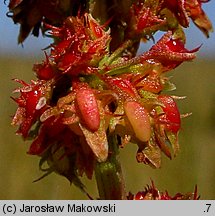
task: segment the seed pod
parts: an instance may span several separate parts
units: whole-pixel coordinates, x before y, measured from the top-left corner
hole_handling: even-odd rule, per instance
[[[85,83],[80,83],[76,82],[72,84],[74,88],[76,93],[76,98],[77,106],[80,112],[81,116],[81,118],[85,124],[86,127],[93,132],[98,130],[100,125],[100,116],[97,102],[94,94],[91,88]]]
[[[127,101],[129,102],[125,102],[124,107],[125,113],[135,133],[136,137],[140,140],[144,142],[148,141],[150,139],[151,133],[150,120],[149,115],[146,109],[137,102],[135,101]]]

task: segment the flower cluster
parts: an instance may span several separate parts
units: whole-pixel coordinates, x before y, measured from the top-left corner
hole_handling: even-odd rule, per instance
[[[71,12],[80,8],[81,1],[77,2],[72,0],[45,0],[47,1],[39,0],[10,0],[9,6],[9,11],[8,16],[13,19],[14,23],[18,23],[21,25],[20,29],[20,33],[18,39],[18,43],[22,43],[28,36],[31,31],[34,36],[38,36],[40,28],[43,29],[42,25],[42,21],[55,25],[60,25],[67,16],[69,14],[71,14]]]
[[[127,27],[124,32],[125,42],[118,48],[112,52],[110,48],[111,36],[111,31],[106,24],[102,26],[90,14],[86,13],[82,16],[70,16],[65,19],[60,27],[55,26],[45,23],[44,26],[54,40],[49,54],[45,53],[46,58],[42,63],[34,65],[33,69],[38,79],[28,84],[20,80],[16,80],[24,86],[14,91],[21,93],[19,97],[14,99],[19,107],[11,123],[19,127],[17,133],[21,134],[25,139],[33,139],[28,153],[42,157],[40,168],[48,173],[54,171],[66,177],[72,182],[80,186],[79,176],[86,174],[88,178],[92,178],[94,168],[96,161],[101,162],[106,161],[111,152],[108,145],[108,135],[114,133],[118,138],[119,146],[123,147],[130,143],[134,143],[138,146],[136,157],[138,162],[148,164],[156,168],[161,166],[161,152],[171,159],[179,151],[178,136],[181,124],[180,114],[175,101],[175,97],[169,95],[164,91],[173,90],[175,87],[165,75],[169,71],[185,61],[189,61],[195,58],[195,53],[199,48],[190,51],[185,48],[185,38],[181,26],[187,27],[188,23],[188,17],[192,18],[197,25],[208,34],[211,29],[210,23],[201,8],[201,2],[197,1],[194,7],[191,1],[178,1],[173,4],[169,0],[161,1],[156,1],[138,1],[130,6],[131,19],[127,19]],[[129,53],[130,48],[141,39],[150,39],[157,30],[167,31],[162,38],[148,51],[139,56],[133,57]],[[13,18],[16,19],[16,8],[21,6],[26,1],[11,2],[10,7],[14,14]],[[44,168],[44,162],[48,163],[49,168]],[[167,193],[161,196],[169,197]],[[34,26],[31,22],[30,29]],[[20,22],[24,26],[21,18]]]
[[[177,193],[176,195],[172,196],[171,197],[167,191],[163,192],[160,192],[155,186],[153,181],[152,180],[151,185],[147,185],[147,187],[145,187],[144,191],[141,191],[136,194],[129,193],[127,197],[128,200],[197,200],[201,197],[199,195],[198,197],[197,187],[196,185],[194,192],[185,194]]]
[[[122,8],[120,8],[121,4],[119,1],[119,5],[110,16],[113,21],[112,26],[116,26],[114,22],[121,16],[121,19],[126,22],[126,28],[120,26],[120,29],[125,29],[125,38],[134,38],[141,37],[146,39],[152,37],[157,30],[175,29],[181,26],[185,27],[189,27],[189,18],[191,18],[197,27],[209,38],[209,33],[212,29],[212,25],[204,11],[202,9],[202,3],[208,2],[208,0],[155,0],[143,1],[141,0],[131,1],[122,2]],[[86,1],[82,0],[81,1],[67,0],[30,0],[32,1],[24,0],[10,0],[8,16],[12,18],[15,23],[21,24],[18,42],[22,43],[32,30],[33,35],[38,36],[40,27],[44,33],[44,27],[41,21],[57,26],[61,25],[67,16],[76,16],[78,12],[86,10]],[[124,14],[123,11],[119,11],[119,9],[124,9],[129,10],[130,6],[130,12]],[[116,25],[121,25],[120,20]],[[111,8],[117,7],[112,4]]]

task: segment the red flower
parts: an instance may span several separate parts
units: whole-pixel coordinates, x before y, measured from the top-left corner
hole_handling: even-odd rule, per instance
[[[63,125],[60,119],[55,119],[51,118],[44,122],[41,127],[38,135],[31,145],[28,152],[29,154],[41,156],[42,157],[40,165],[40,169],[46,172],[45,176],[46,175],[53,171],[57,173],[66,177],[70,182],[83,189],[83,186],[77,176],[81,176],[85,173],[90,180],[93,174],[93,170],[95,161],[95,157],[92,151],[88,145],[85,139],[82,138],[82,136],[79,136],[72,131],[65,125]],[[43,170],[43,164],[46,160],[50,166],[50,169]]]
[[[180,128],[181,123],[180,114],[176,104],[172,97],[165,95],[159,95],[158,98],[158,102],[159,100],[162,104],[162,108],[164,113],[161,113],[160,116],[158,116],[156,121],[160,124],[163,124],[165,129],[177,134]]]
[[[183,42],[179,39],[174,39],[171,31],[169,31],[147,52],[143,54],[141,58],[144,60],[147,59],[152,59],[161,63],[166,67],[170,69],[172,69],[176,67],[182,63],[182,62],[187,61],[193,60],[196,56],[194,53],[198,51],[200,47],[197,48],[190,51],[186,49]]]
[[[204,11],[203,11],[202,7],[202,3],[208,2],[210,0],[186,0],[185,3],[185,7],[187,12],[193,21],[196,26],[208,37],[209,37],[209,32],[212,32],[213,28],[211,23]]]
[[[135,86],[138,90],[142,90],[157,94],[161,92],[163,88],[162,81],[162,80],[158,71],[152,69],[149,74],[145,75],[140,75],[142,74],[133,77],[133,82]]]
[[[62,1],[54,0],[30,0],[32,1],[26,0],[10,0],[9,6],[9,11],[8,16],[9,16],[13,19],[14,23],[18,23],[21,25],[20,28],[20,32],[18,40],[18,43],[22,43],[28,36],[31,30],[34,36],[38,36],[41,25],[42,25],[41,22],[44,21],[47,23],[54,25],[61,25],[62,23],[66,18],[68,14],[72,15],[72,7],[76,7],[80,9],[81,7],[80,3],[78,2],[74,4],[71,2],[73,1],[69,2],[66,0],[60,0]]]
[[[129,195],[127,197],[128,200],[197,200],[201,197],[199,197],[197,191],[197,187],[196,185],[195,189],[193,193],[188,193],[184,194],[178,193],[174,196],[170,196],[167,191],[163,192],[160,192],[155,186],[153,181],[152,180],[151,185],[146,186],[144,191],[140,191],[136,194],[134,195],[131,193],[129,193]]]
[[[189,17],[190,17],[199,29],[208,37],[209,37],[209,32],[212,31],[212,25],[210,21],[205,13],[202,8],[202,3],[208,2],[208,0],[182,0],[165,0],[163,4],[163,5],[171,10],[177,18],[179,22],[182,26],[187,27],[189,26]]]
[[[46,109],[47,105],[46,103],[50,96],[50,91],[51,83],[42,81],[33,82],[30,84],[28,84],[20,80],[16,79],[15,80],[23,85],[23,87],[17,89],[13,92],[19,92],[21,95],[17,98],[13,98],[15,101],[19,106],[15,115],[13,118],[12,125],[18,125],[19,127],[17,133],[20,133],[25,139],[28,135],[29,131],[31,127],[36,121],[43,111]]]
[[[57,75],[57,69],[53,62],[51,62],[49,58],[45,52],[46,57],[46,61],[45,61],[41,64],[34,64],[33,70],[35,71],[38,78],[38,79],[43,80],[49,80],[53,78]]]
[[[154,10],[153,6],[144,2],[138,1],[139,2],[133,4],[130,9],[130,15],[128,23],[128,28],[126,29],[127,35],[128,33],[128,38],[141,38],[145,37],[147,39],[151,36],[152,36],[154,32],[158,30],[167,23],[166,22],[166,21],[162,19],[156,14],[156,10]]]
[[[73,75],[83,74],[87,74],[90,67],[98,66],[99,61],[109,52],[107,47],[110,41],[109,33],[104,31],[103,27],[98,24],[89,14],[85,14],[85,16],[81,18],[77,17],[70,17],[66,20],[61,28],[50,27],[52,31],[52,36],[57,37],[59,41],[52,46],[51,54],[50,58],[54,58],[53,59],[59,70],[63,73],[67,73]]]

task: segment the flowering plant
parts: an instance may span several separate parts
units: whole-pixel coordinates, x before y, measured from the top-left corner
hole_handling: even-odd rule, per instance
[[[18,43],[22,43],[31,32],[37,37],[40,31],[45,36],[50,37],[54,40],[49,49],[44,52],[45,60],[41,63],[33,65],[33,70],[37,78],[29,83],[15,79],[21,86],[13,92],[20,94],[12,99],[18,104],[18,108],[12,120],[12,124],[18,127],[17,133],[25,139],[33,140],[27,153],[41,157],[39,167],[45,173],[40,179],[53,172],[62,175],[88,195],[87,190],[81,181],[81,176],[86,175],[90,180],[95,173],[100,199],[198,199],[197,191],[183,195],[179,193],[172,197],[167,192],[162,193],[157,190],[153,182],[151,186],[147,186],[145,190],[134,195],[126,191],[119,158],[119,148],[123,148],[132,143],[137,145],[137,151],[136,156],[137,162],[146,164],[156,168],[161,167],[161,157],[162,153],[171,159],[177,155],[179,150],[178,136],[180,129],[182,116],[179,111],[176,102],[181,97],[171,96],[165,92],[174,90],[175,86],[166,75],[170,71],[184,62],[193,60],[200,47],[190,50],[185,47],[186,39],[183,29],[189,27],[190,18],[200,30],[208,37],[212,27],[210,22],[201,7],[203,0],[190,0],[180,1],[158,0],[118,1],[102,3],[96,0],[86,1],[72,1],[67,0],[55,1],[40,1],[10,0],[8,16],[21,25]],[[159,31],[164,32],[163,36],[147,51],[136,57],[136,53],[140,43],[154,40],[153,35]]]

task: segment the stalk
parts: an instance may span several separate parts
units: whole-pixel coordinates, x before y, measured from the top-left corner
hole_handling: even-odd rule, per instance
[[[117,138],[115,134],[109,134],[108,139],[109,147],[109,151],[110,153],[107,160],[105,162],[101,162],[101,163],[97,162],[95,170],[95,173],[98,191],[99,193],[100,199],[105,200],[122,200],[126,199],[125,185],[120,162],[118,159],[119,150],[118,147],[118,143]]]

